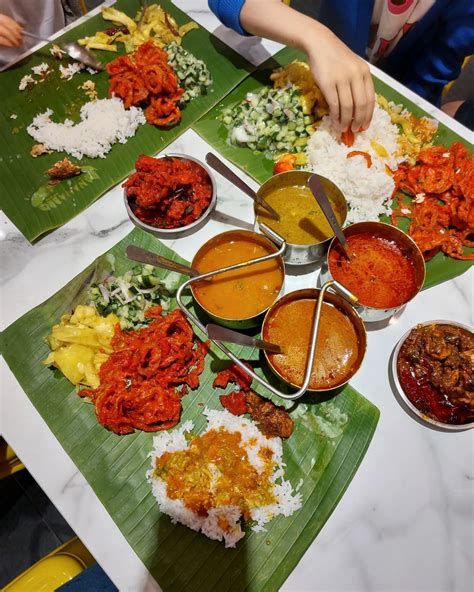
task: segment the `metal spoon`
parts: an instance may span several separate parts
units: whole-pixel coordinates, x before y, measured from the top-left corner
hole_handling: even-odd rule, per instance
[[[339,241],[343,249],[346,256],[349,260],[351,259],[346,238],[338,221],[327,197],[321,181],[317,174],[312,174],[308,180],[308,185],[326,217],[335,235]]]
[[[104,69],[103,64],[86,48],[82,46],[77,42],[60,42],[58,44],[62,50],[66,52],[70,57],[96,70],[101,71]],[[46,38],[39,36],[28,31],[23,31],[23,35],[40,41],[44,41],[48,43],[54,43],[54,40],[52,41]]]
[[[271,217],[276,220],[280,220],[280,216],[273,208],[239,177],[222,161],[218,157],[212,153],[207,153],[205,159],[208,165],[237,187],[269,213]]]
[[[250,346],[265,350],[269,352],[279,354],[283,352],[279,345],[268,342],[264,340],[254,338],[236,331],[211,323],[212,324],[207,324],[206,329],[207,334],[210,338],[218,341],[222,341],[234,343],[240,345]]]
[[[148,264],[170,270],[193,278],[200,275],[198,271],[192,268],[159,255],[134,245],[127,245],[126,254],[129,259],[142,263]]]

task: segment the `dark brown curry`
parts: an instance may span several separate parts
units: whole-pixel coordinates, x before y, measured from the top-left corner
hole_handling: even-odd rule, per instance
[[[419,326],[412,330],[400,349],[397,362],[397,372],[402,387],[408,398],[420,411],[433,419],[444,423],[457,424],[474,422],[474,334],[466,329],[450,324],[434,324],[432,325]]]

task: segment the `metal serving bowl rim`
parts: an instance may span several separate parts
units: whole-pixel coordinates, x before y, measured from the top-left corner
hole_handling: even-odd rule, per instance
[[[365,324],[358,311],[353,307],[349,301],[346,301],[348,307],[350,307],[355,316],[359,321],[364,337],[364,344],[359,345],[359,349],[358,354],[361,358],[359,365],[350,375],[346,380],[335,386],[328,388],[322,388],[314,389],[309,386],[307,391],[311,393],[320,393],[332,391],[343,387],[348,384],[361,367],[367,351],[367,331]],[[315,295],[315,302],[317,302],[317,297],[319,293],[319,288],[301,288],[287,293],[282,296],[271,305],[265,314],[262,324],[262,338],[264,339],[263,329],[271,313],[273,308],[278,306],[284,298],[293,296],[298,293],[311,292]],[[263,351],[264,356],[268,365],[275,374],[278,377],[286,384],[292,388],[297,389],[301,388],[301,385],[296,385],[284,377],[274,366],[270,361],[268,356],[268,352]],[[346,300],[339,294],[330,293],[331,295],[339,298],[344,301]],[[303,298],[308,297],[303,294]],[[363,351],[361,351],[362,345],[363,345]]]
[[[162,228],[151,225],[143,221],[133,212],[128,200],[127,192],[127,188],[124,188],[124,201],[127,212],[132,222],[138,227],[151,233],[158,234],[164,238],[168,235],[174,235],[186,232],[201,224],[206,218],[210,216],[216,206],[217,198],[217,185],[213,174],[211,170],[207,165],[196,158],[182,153],[166,153],[168,154],[152,157],[158,160],[171,157],[183,160],[190,160],[201,166],[206,172],[210,178],[212,189],[211,199],[208,206],[201,216],[195,220],[190,224],[174,228]]]
[[[431,425],[451,431],[462,431],[474,428],[474,422],[463,424],[452,424],[444,423],[429,417],[419,410],[409,399],[400,383],[398,376],[397,365],[399,353],[401,348],[411,332],[419,326],[440,325],[450,325],[459,327],[473,333],[472,329],[468,326],[456,321],[437,319],[439,320],[433,320],[420,322],[406,331],[402,337],[398,341],[393,351],[391,367],[392,378],[398,393],[404,402],[409,408],[414,413],[424,422]]]
[[[302,169],[294,170],[284,171],[270,177],[261,185],[257,191],[258,194],[264,186],[271,181],[276,178],[298,173],[307,173],[308,179],[314,172]],[[302,249],[322,246],[332,241],[335,237],[335,234],[319,242],[307,244],[293,243],[286,241],[288,247],[294,247]],[[340,193],[345,205],[345,209],[344,218],[340,226],[344,228],[346,224],[349,211],[349,205],[347,200],[341,189],[330,179],[318,173],[315,174],[332,184]],[[258,226],[259,223],[257,217],[258,202],[254,202],[254,209],[255,221]],[[328,198],[329,202],[334,201]]]
[[[190,287],[192,295],[195,300],[204,311],[207,314],[211,317],[221,320],[228,323],[253,322],[266,313],[277,301],[281,296],[285,284],[286,272],[284,258],[280,255],[274,259],[281,264],[282,280],[279,291],[272,303],[267,306],[260,312],[250,317],[245,317],[237,319],[228,318],[209,311],[200,301],[196,296],[193,283]],[[251,235],[259,240],[264,240],[273,250],[274,248],[273,254],[277,252],[278,248],[273,241],[263,234],[249,230],[236,228],[222,232],[210,238],[202,244],[192,258],[191,267],[194,267],[194,263],[197,256],[201,250],[214,240],[227,234],[237,233]]]
[[[399,228],[388,223],[379,221],[361,221],[349,224],[343,230],[344,232],[354,227],[364,224],[373,224],[383,228],[386,227],[394,231],[399,233],[400,236],[412,243],[412,245],[418,253],[423,264],[423,276],[420,285],[411,297],[406,301],[396,306],[390,307],[377,307],[359,303],[358,306],[371,310],[378,311],[391,310],[395,311],[409,304],[420,292],[423,288],[426,278],[426,264],[422,252],[414,240],[405,232]],[[329,256],[334,243],[338,238],[334,236],[331,240],[326,255],[326,259],[327,269],[331,277],[334,277],[329,264]],[[341,282],[342,285],[345,285]]]

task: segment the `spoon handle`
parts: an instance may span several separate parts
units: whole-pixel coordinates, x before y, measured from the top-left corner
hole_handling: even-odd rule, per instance
[[[171,260],[134,245],[127,245],[126,254],[129,259],[142,263],[147,264],[177,272],[181,274],[190,276],[191,277],[195,277],[199,275],[199,272],[187,266]]]
[[[348,259],[350,259],[348,248],[348,244],[346,238],[330,204],[321,181],[317,174],[312,174],[308,181],[308,185],[326,217],[335,235],[341,244]]]
[[[236,331],[211,323],[206,326],[206,330],[209,337],[218,341],[222,341],[234,343],[239,345],[252,346],[273,353],[282,353],[280,346],[263,340],[254,338]]]
[[[269,213],[274,219],[279,220],[280,216],[265,200],[258,196],[259,195],[237,175],[223,162],[215,155],[209,152],[206,155],[205,159],[208,165],[237,187],[262,207],[269,212]]]

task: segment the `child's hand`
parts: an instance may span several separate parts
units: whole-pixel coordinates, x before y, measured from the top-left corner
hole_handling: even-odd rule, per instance
[[[13,47],[17,47],[21,46],[23,40],[22,27],[14,20],[8,16],[0,13],[0,46]]]
[[[375,92],[368,64],[355,54],[328,29],[321,27],[318,36],[307,40],[305,44],[313,77],[323,93],[329,105],[331,118],[340,123],[343,132],[350,126],[353,132],[357,132],[368,127],[372,117],[375,101]]]

